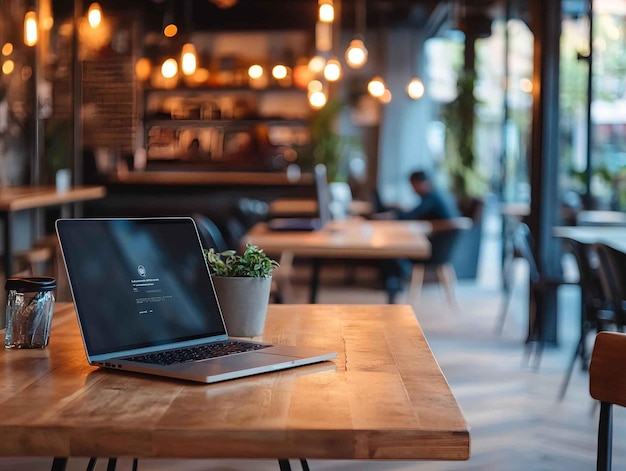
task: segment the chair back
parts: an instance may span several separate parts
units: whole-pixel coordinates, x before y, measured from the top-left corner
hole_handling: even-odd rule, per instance
[[[579,273],[579,280],[585,317],[589,320],[593,321],[596,317],[596,313],[598,309],[602,309],[606,304],[607,299],[602,288],[599,271],[595,254],[590,245],[568,238],[564,238],[563,240],[570,253],[574,256]]]
[[[463,231],[472,228],[472,220],[468,217],[457,217],[457,218],[437,220],[430,220],[432,229],[428,237],[431,244],[431,256],[427,263],[435,265],[440,265],[450,263],[456,247]]]
[[[529,277],[531,282],[538,283],[541,277],[535,257],[533,252],[534,242],[530,229],[526,223],[520,222],[517,227],[514,234],[514,246],[516,251],[527,261],[529,268]]]
[[[598,255],[600,279],[605,295],[612,303],[615,316],[618,327],[623,327],[626,323],[626,254],[606,244],[598,243],[592,247]]]
[[[590,376],[590,393],[593,398],[601,402],[598,432],[597,470],[611,470],[612,440],[612,404],[626,407],[626,334],[614,332],[601,332],[597,334],[591,360],[589,372]]]
[[[214,248],[216,252],[222,252],[229,249],[221,232],[215,223],[209,218],[200,214],[194,214],[192,217],[195,222],[198,229],[203,247],[206,249]]]

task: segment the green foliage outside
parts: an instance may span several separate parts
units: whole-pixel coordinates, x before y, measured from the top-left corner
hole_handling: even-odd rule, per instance
[[[478,197],[483,195],[487,189],[487,185],[484,176],[480,173],[474,143],[475,108],[479,103],[474,94],[474,87],[476,80],[476,74],[466,73],[459,77],[457,84],[458,94],[454,100],[442,108],[442,119],[446,128],[446,156],[444,164],[450,180],[450,190],[460,198]]]
[[[345,180],[346,176],[342,174],[342,170],[344,157],[348,151],[356,146],[358,142],[356,138],[339,134],[336,130],[336,121],[346,105],[342,100],[332,99],[327,102],[325,106],[313,113],[309,121],[310,144],[297,148],[298,156],[298,161],[304,169],[312,170],[316,164],[322,163],[326,165],[329,181],[340,181]]]

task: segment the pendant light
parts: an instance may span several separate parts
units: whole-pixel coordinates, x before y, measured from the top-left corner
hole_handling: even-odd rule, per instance
[[[89,25],[93,29],[97,28],[102,22],[102,10],[98,2],[93,2],[89,7],[87,13],[87,17]]]
[[[30,10],[26,12],[24,19],[24,44],[31,47],[36,45],[38,40],[38,25],[36,12],[34,10]]]
[[[408,95],[411,99],[416,100],[422,98],[425,92],[425,88],[423,83],[421,79],[417,77],[413,77],[408,84],[406,89]]]
[[[378,98],[382,97],[384,95],[386,88],[384,81],[381,76],[374,76],[370,81],[367,86],[369,92],[371,96]]]
[[[342,75],[342,70],[341,65],[339,61],[336,57],[331,57],[327,62],[324,68],[324,76],[328,81],[332,82],[336,81],[340,79]]]
[[[181,67],[183,74],[189,76],[194,74],[196,70],[197,66],[197,55],[195,46],[191,43],[187,43],[183,45],[181,57]]]
[[[354,69],[359,69],[367,62],[368,56],[368,52],[365,46],[363,36],[366,29],[366,7],[365,0],[359,0],[355,6],[356,14],[356,33],[354,37],[351,41],[345,53],[346,62],[348,66]]]

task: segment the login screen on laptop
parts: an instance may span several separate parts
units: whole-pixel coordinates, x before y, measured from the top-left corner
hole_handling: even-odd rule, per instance
[[[89,227],[75,230],[82,220],[66,220],[57,228],[64,242],[63,252],[70,271],[82,281],[71,286],[77,308],[80,312],[81,328],[90,355],[161,345],[174,342],[225,334],[220,312],[203,256],[195,226],[187,220],[173,219],[164,224],[162,219],[157,223],[149,219],[125,220],[108,219],[90,223]],[[90,231],[85,238],[85,230]]]

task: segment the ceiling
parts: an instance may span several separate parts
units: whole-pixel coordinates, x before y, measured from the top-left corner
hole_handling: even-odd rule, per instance
[[[165,14],[173,10],[177,22],[191,26],[195,31],[274,30],[286,30],[313,29],[317,18],[317,0],[131,0],[98,0],[104,10],[135,10],[143,17],[148,30],[161,30]],[[362,0],[365,4],[366,19],[368,28],[384,26],[422,26],[438,5],[451,5],[452,1],[440,0]],[[341,20],[341,26],[345,28],[355,28],[356,4],[361,0],[333,0]],[[55,15],[66,16],[72,15],[75,0],[52,0]],[[473,3],[491,3],[496,0],[464,0]],[[231,8],[219,8],[221,2],[230,3],[234,2]]]

